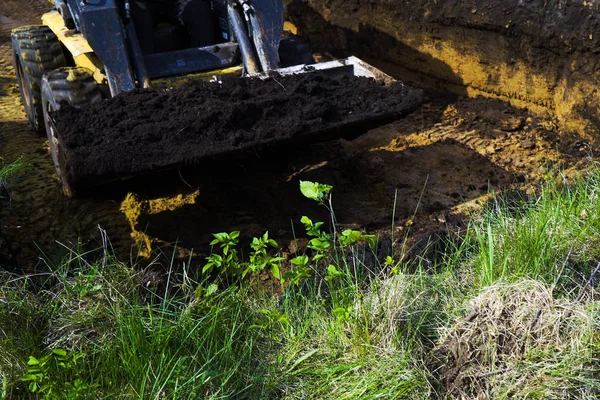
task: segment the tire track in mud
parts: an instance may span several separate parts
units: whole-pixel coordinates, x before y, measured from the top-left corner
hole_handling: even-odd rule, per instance
[[[40,0],[18,4],[14,2],[6,2],[0,9],[1,23],[0,38],[0,155],[6,164],[19,159],[26,164],[25,170],[9,188],[10,198],[4,200],[0,210],[0,230],[3,239],[0,243],[0,264],[15,267],[31,266],[42,252],[52,251],[57,241],[69,246],[77,243],[79,237],[88,240],[97,234],[97,224],[110,232],[114,231],[119,232],[127,231],[128,223],[119,209],[119,205],[113,202],[97,202],[92,200],[68,199],[64,197],[56,178],[45,138],[39,136],[30,128],[21,103],[11,58],[10,31],[15,27],[25,24],[38,23],[40,15],[49,8],[47,2]],[[128,240],[115,242],[116,247],[131,244]],[[10,18],[4,15],[17,13],[18,19]]]

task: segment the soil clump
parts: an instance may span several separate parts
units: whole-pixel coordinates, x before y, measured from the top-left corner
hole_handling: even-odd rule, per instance
[[[362,133],[374,126],[391,121],[416,108],[422,102],[422,91],[408,87],[399,82],[387,86],[369,78],[343,76],[338,81],[317,72],[266,79],[255,79],[224,78],[222,82],[191,81],[184,87],[167,90],[137,90],[79,109],[67,107],[54,113],[61,146],[61,169],[71,187],[85,187],[122,177],[196,162],[204,158],[243,151],[290,141],[322,140]]]

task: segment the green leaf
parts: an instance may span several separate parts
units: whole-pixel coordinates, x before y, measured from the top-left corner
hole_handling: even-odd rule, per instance
[[[303,216],[300,221],[302,221],[300,222],[308,227],[312,226],[313,223],[311,219],[306,216]]]
[[[358,242],[362,237],[363,236],[361,232],[356,230],[346,230],[342,232],[342,237],[341,235],[340,240],[343,244],[348,245],[352,245]]]
[[[316,183],[308,181],[300,181],[300,190],[303,195],[308,198],[314,200],[318,201],[320,200],[319,195],[318,186]]]
[[[38,365],[40,364],[39,360],[32,356],[29,356],[29,360],[28,360],[27,364],[31,366],[32,365]]]
[[[330,185],[325,184],[317,183],[317,189],[319,193],[325,195],[330,193],[333,187]]]
[[[280,270],[278,265],[276,264],[271,264],[271,268],[273,276],[277,279],[281,280]]]
[[[293,265],[300,266],[305,266],[307,265],[309,261],[309,257],[307,255],[304,255],[296,257],[295,258],[291,260],[291,262]]]
[[[315,238],[310,240],[309,244],[314,247],[320,247],[322,246],[324,242],[317,238]]]
[[[370,248],[373,250],[376,248],[378,237],[375,235],[363,235],[363,239],[367,239],[366,240]]]
[[[334,265],[330,264],[328,267],[328,273],[333,276],[338,276],[342,275],[342,272],[337,269]]]
[[[37,375],[29,373],[20,378],[20,381],[37,381],[38,379]]]
[[[61,349],[55,349],[51,351],[53,352],[52,353],[58,356],[62,357],[66,357],[67,353],[65,350]]]
[[[238,238],[240,235],[240,231],[235,231],[231,232],[229,236],[231,238],[229,239],[234,239],[234,240]]]
[[[324,254],[316,254],[313,258],[313,260],[315,263],[326,257],[326,255]]]
[[[215,244],[221,242],[225,240],[227,236],[227,234],[223,232],[214,234],[213,235],[215,238],[211,244]]]
[[[333,310],[333,314],[336,315],[341,316],[345,316],[347,312],[347,309],[343,307],[338,307]]]

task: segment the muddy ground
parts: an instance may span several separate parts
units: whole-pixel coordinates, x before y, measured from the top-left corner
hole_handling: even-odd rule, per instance
[[[463,97],[430,90],[426,91],[427,100],[418,110],[398,121],[372,130],[353,140],[341,140],[264,153],[259,157],[247,157],[143,177],[96,189],[77,199],[65,198],[54,173],[46,140],[38,136],[28,127],[10,64],[10,28],[26,23],[35,23],[47,4],[46,0],[8,1],[0,3],[0,154],[6,163],[21,157],[29,165],[26,171],[10,188],[10,198],[3,198],[0,213],[0,265],[18,268],[44,266],[43,253],[54,261],[64,247],[74,246],[80,237],[85,246],[100,246],[99,227],[107,231],[113,247],[125,258],[149,255],[151,250],[171,251],[167,244],[178,242],[179,255],[207,253],[212,232],[240,230],[245,240],[266,230],[286,248],[294,236],[303,237],[299,219],[303,215],[327,221],[325,211],[301,196],[297,186],[300,178],[334,185],[333,202],[340,223],[378,233],[390,233],[396,193],[395,238],[402,238],[408,233],[412,243],[418,246],[441,231],[462,229],[469,210],[488,200],[490,191],[527,190],[543,180],[547,171],[563,166],[575,171],[585,163],[588,148],[576,136],[560,135],[555,119],[539,117],[496,100]]]

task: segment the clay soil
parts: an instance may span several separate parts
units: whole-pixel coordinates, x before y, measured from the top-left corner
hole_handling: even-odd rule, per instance
[[[142,267],[150,261],[143,257],[158,249],[171,254],[175,242],[180,257],[192,254],[200,257],[208,252],[212,232],[240,230],[245,241],[266,231],[287,250],[296,249],[292,239],[304,237],[300,221],[302,214],[326,222],[327,212],[299,194],[298,180],[310,180],[334,185],[333,201],[338,221],[345,226],[359,228],[374,233],[389,234],[393,226],[396,240],[403,241],[405,237],[418,248],[432,238],[464,228],[467,215],[487,202],[492,191],[509,193],[532,190],[551,171],[560,166],[573,173],[585,165],[589,147],[578,139],[559,134],[555,121],[539,117],[496,100],[462,97],[427,89],[424,104],[404,118],[371,130],[356,138],[298,145],[284,151],[266,150],[258,156],[248,155],[146,176],[93,190],[83,198],[66,199],[54,173],[46,139],[38,136],[28,127],[10,64],[9,29],[27,23],[36,23],[47,2],[43,0],[18,1],[8,0],[0,3],[0,155],[6,163],[22,157],[28,166],[24,174],[9,187],[0,207],[0,264],[12,268],[42,267],[79,243],[86,249],[102,245],[99,227],[107,232],[113,247],[123,259],[137,260]]]
[[[330,78],[320,73],[313,73],[265,79],[228,77],[219,82],[193,81],[176,89],[137,90],[82,108],[67,107],[53,114],[62,148],[62,170],[71,187],[89,186],[121,177],[194,163],[200,160],[217,156],[222,160],[233,153],[256,151],[268,145],[272,146],[345,137],[365,132],[369,128],[398,118],[420,106],[423,92],[397,82],[387,86],[367,78],[345,76],[338,80]]]

